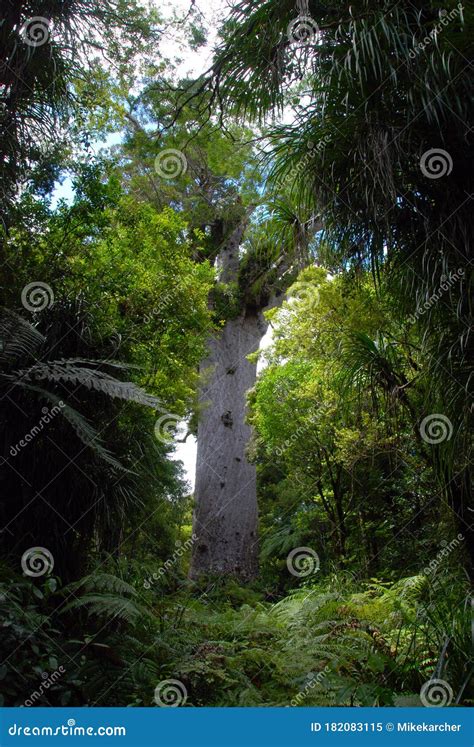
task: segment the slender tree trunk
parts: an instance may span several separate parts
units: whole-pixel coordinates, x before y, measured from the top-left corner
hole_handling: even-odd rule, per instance
[[[265,324],[259,311],[251,315],[247,313],[227,322],[221,334],[210,341],[208,356],[201,366],[200,415],[198,425],[198,444],[195,495],[194,532],[197,538],[193,546],[190,578],[197,578],[203,574],[234,575],[246,580],[256,576],[258,569],[256,469],[246,458],[246,449],[252,431],[246,421],[246,393],[256,382],[256,364],[249,362],[246,355],[257,350],[265,330]]]

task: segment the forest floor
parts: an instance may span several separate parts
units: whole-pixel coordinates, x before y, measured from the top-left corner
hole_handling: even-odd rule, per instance
[[[24,705],[32,693],[41,693],[34,705],[145,706],[335,706],[472,705],[471,602],[464,577],[417,575],[393,582],[363,581],[344,571],[297,581],[299,587],[277,593],[275,586],[270,593],[261,581],[244,587],[231,579],[190,583],[180,572],[145,587],[137,575],[138,561],[128,560],[107,572],[95,573],[63,588],[51,577],[38,586],[30,579],[4,575],[0,564],[0,610],[7,662],[0,670],[3,705]],[[57,678],[47,691],[38,687],[47,673],[56,673]]]
[[[461,678],[469,645],[469,610],[460,596],[458,614],[445,604],[426,576],[421,575],[386,584],[374,580],[357,586],[350,575],[339,573],[316,585],[300,588],[274,603],[264,601],[262,594],[231,582],[208,589],[198,597],[181,592],[169,597],[159,611],[167,644],[173,650],[165,674],[185,685],[188,705],[227,706],[426,705],[419,691],[433,675],[446,622],[450,618],[453,650],[449,664],[452,677]]]

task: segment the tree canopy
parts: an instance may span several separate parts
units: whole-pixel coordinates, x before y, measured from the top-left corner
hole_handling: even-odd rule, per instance
[[[471,598],[474,558],[471,487],[472,279],[472,6],[411,0],[344,3],[232,0],[214,29],[194,2],[182,13],[157,2],[97,0],[6,2],[0,25],[0,631],[0,706],[167,706],[169,681],[180,706],[429,706],[432,683],[443,683],[445,706],[472,705]],[[196,483],[177,454],[193,457],[197,439]],[[47,689],[41,684],[46,672],[59,674]]]

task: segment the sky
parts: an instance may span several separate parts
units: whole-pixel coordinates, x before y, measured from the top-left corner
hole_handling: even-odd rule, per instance
[[[212,51],[216,36],[216,31],[219,19],[225,11],[226,3],[222,0],[196,0],[193,7],[200,12],[204,19],[204,24],[208,31],[208,43],[197,51],[190,51],[179,39],[174,33],[163,39],[161,47],[161,52],[164,57],[173,58],[178,56],[183,60],[177,70],[183,77],[188,74],[199,75],[207,69],[212,59]],[[157,8],[166,21],[176,14],[185,18],[191,5],[191,0],[175,0],[171,2],[160,0],[149,0],[150,5]],[[52,202],[52,208],[56,207],[59,200],[64,199],[72,203],[73,195],[72,184],[70,178],[65,178],[61,184],[58,183],[53,193]],[[105,140],[91,144],[92,150],[97,153],[102,149],[120,143],[121,139],[121,133],[111,133]]]
[[[219,24],[219,19],[225,14],[226,4],[223,0],[195,0],[194,6],[204,18],[204,24],[208,31],[208,43],[196,52],[187,52],[183,46],[178,50],[182,51],[183,63],[179,69],[183,74],[190,73],[198,75],[207,69],[212,59],[212,50],[216,37],[216,31]],[[185,18],[190,7],[192,0],[173,0],[173,2],[163,2],[159,0],[153,0],[153,4],[165,18],[171,17],[173,12]],[[164,39],[162,43],[163,54],[171,58],[176,56],[177,47],[175,34],[168,39]]]

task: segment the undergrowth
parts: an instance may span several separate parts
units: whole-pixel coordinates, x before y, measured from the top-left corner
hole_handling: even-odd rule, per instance
[[[420,705],[420,687],[432,677],[443,678],[453,690],[452,704],[472,704],[471,603],[465,582],[417,575],[392,583],[355,581],[348,573],[338,573],[294,591],[276,602],[268,602],[258,589],[244,588],[232,582],[197,587],[183,581],[165,595],[158,587],[146,591],[114,575],[105,573],[89,576],[61,590],[56,579],[48,579],[42,587],[27,580],[0,583],[0,609],[2,648],[8,657],[0,672],[4,705],[56,705],[153,706],[155,687],[166,679],[180,680],[187,693],[186,706],[311,706],[356,705],[363,706]],[[61,665],[63,671],[51,687],[41,688],[42,681]]]

